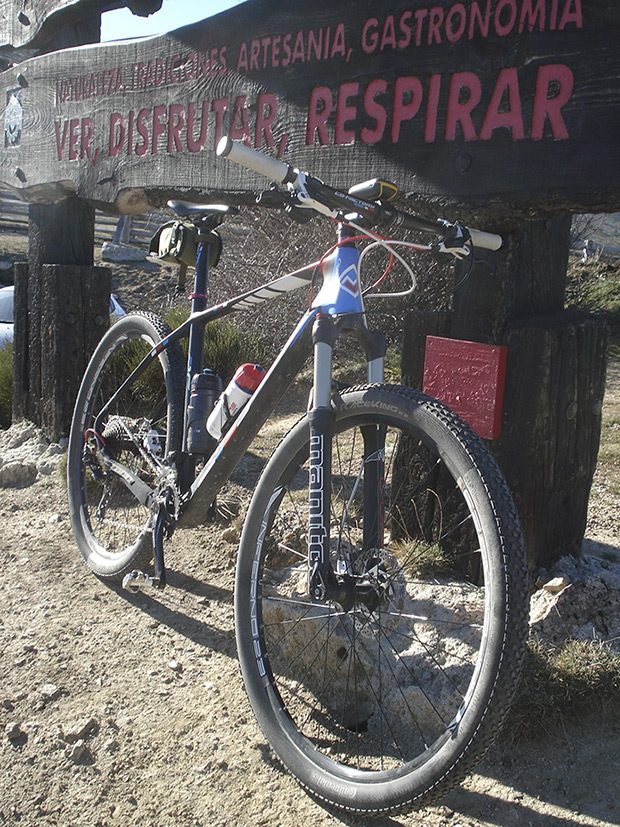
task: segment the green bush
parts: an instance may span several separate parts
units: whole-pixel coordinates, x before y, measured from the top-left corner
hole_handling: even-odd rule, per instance
[[[0,348],[0,428],[6,429],[10,427],[12,412],[12,390],[13,368],[13,346],[11,341]]]

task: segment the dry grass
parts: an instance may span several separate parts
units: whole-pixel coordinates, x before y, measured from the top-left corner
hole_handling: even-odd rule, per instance
[[[503,739],[511,742],[533,740],[553,734],[565,724],[603,717],[616,720],[620,719],[620,654],[598,642],[570,640],[558,651],[551,651],[540,644],[529,642],[525,668],[519,691],[503,730]]]

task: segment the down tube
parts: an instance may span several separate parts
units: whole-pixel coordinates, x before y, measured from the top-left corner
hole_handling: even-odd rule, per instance
[[[209,508],[219,490],[227,480],[249,446],[312,352],[312,326],[318,311],[313,309],[305,315],[276,359],[261,384],[192,485],[190,491],[191,496],[178,521],[178,527],[196,527],[204,522]]]

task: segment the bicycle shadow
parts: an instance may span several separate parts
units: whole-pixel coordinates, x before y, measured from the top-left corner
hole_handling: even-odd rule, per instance
[[[588,727],[576,725],[569,730],[546,739],[544,743],[521,746],[498,744],[470,777],[431,808],[423,808],[406,815],[381,816],[372,820],[373,827],[429,827],[437,825],[478,825],[482,827],[593,827],[609,827],[620,824],[620,802],[615,795],[620,758],[620,727],[596,723]],[[358,816],[342,814],[325,807],[335,816],[338,822],[349,827],[368,827],[368,821]]]
[[[167,573],[168,584],[163,592],[150,589],[133,594],[123,589],[120,585],[110,584],[111,589],[122,599],[157,622],[177,633],[201,648],[207,648],[212,651],[236,657],[236,648],[231,621],[229,629],[220,627],[212,622],[213,614],[208,617],[201,617],[202,606],[197,602],[200,597],[209,604],[233,604],[233,589],[223,588],[198,579],[187,573],[168,568]],[[197,598],[193,605],[180,602],[176,596],[179,591]]]
[[[620,824],[620,803],[614,793],[620,765],[620,727],[594,722],[589,726],[577,725],[550,737],[540,744],[512,746],[498,744],[478,768],[474,777],[449,794],[442,803],[457,815],[489,825],[540,825],[546,827],[580,827],[585,824],[596,825]]]

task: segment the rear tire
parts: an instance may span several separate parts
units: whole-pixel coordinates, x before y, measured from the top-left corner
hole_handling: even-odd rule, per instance
[[[240,544],[235,593],[236,635],[241,668],[249,699],[262,731],[284,765],[314,796],[339,808],[369,814],[426,805],[441,797],[470,771],[492,743],[509,708],[520,674],[527,631],[527,566],[519,522],[512,499],[496,463],[476,435],[454,413],[420,393],[400,387],[374,386],[349,390],[334,400],[337,414],[332,453],[331,549],[334,568],[373,583],[378,598],[375,607],[361,601],[345,612],[339,604],[311,600],[307,592],[307,541],[309,426],[306,416],[288,433],[266,466],[249,508]],[[365,469],[378,458],[364,451],[364,441],[376,445],[376,433],[385,434],[384,468],[385,532],[381,548],[363,548],[364,522],[377,520],[364,497]]]
[[[147,565],[152,558],[153,548],[152,537],[153,517],[151,508],[140,502],[123,482],[121,476],[106,467],[101,458],[94,432],[95,418],[144,356],[171,331],[168,325],[153,313],[124,315],[105,335],[96,349],[87,369],[76,401],[69,441],[67,475],[69,508],[72,527],[79,549],[87,564],[98,576],[120,580],[127,571]],[[184,359],[180,346],[176,343],[160,353],[143,374],[106,412],[101,423],[99,437],[103,438],[110,456],[154,490],[170,471],[166,456],[181,447],[183,420]]]

